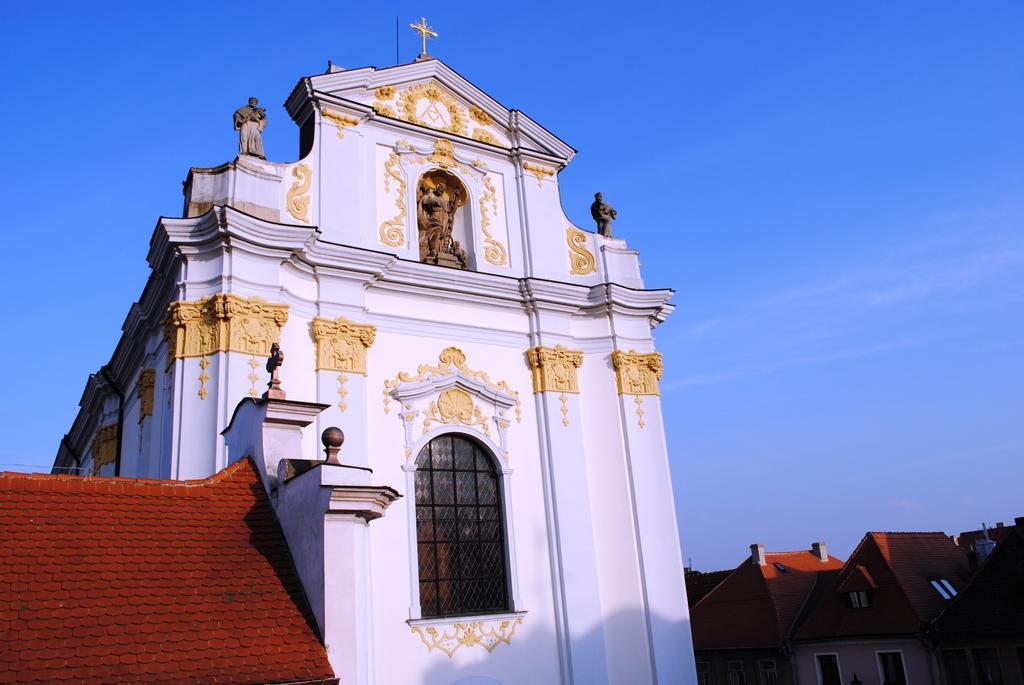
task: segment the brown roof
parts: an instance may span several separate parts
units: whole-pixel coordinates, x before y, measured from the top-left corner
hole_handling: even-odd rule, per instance
[[[959,591],[965,586],[969,575],[966,554],[943,533],[895,533],[873,532],[866,535],[841,571],[832,578],[820,578],[820,586],[816,586],[794,632],[796,639],[808,639],[887,634],[917,633],[946,606],[948,601],[932,586],[930,581],[945,578]],[[846,593],[863,589],[869,592],[868,608],[855,609],[850,607]]]
[[[690,612],[695,649],[731,649],[781,646],[819,573],[839,569],[843,561],[832,556],[825,563],[809,551],[766,553],[766,565],[757,565],[749,558],[732,571],[730,575],[695,605]]]
[[[731,569],[707,572],[693,571],[687,571],[685,574],[685,581],[687,593],[688,605],[692,607],[732,573]]]
[[[995,527],[989,527],[985,529],[984,533],[987,533],[987,537],[998,544],[1004,540],[1018,528],[1016,527],[1024,522],[1024,518],[1017,518],[1014,525],[1005,525],[1002,523],[997,523]],[[977,540],[983,537],[983,530],[978,528],[978,530],[966,531],[960,533],[956,540],[957,544],[967,550],[975,551],[975,544]]]
[[[253,462],[246,458],[204,481],[164,481],[0,473],[0,682],[247,683],[333,680],[333,673],[317,635],[285,541]]]

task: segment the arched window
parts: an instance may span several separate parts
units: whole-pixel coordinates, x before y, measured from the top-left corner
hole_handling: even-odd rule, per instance
[[[463,436],[450,434],[437,437],[422,448],[416,460],[415,488],[420,601],[422,617],[456,616],[507,611],[509,607],[503,522],[498,476],[492,459],[477,442]]]

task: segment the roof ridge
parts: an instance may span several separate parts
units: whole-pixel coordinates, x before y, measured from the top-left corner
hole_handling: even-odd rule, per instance
[[[256,470],[256,464],[251,456],[246,456],[206,478],[181,480],[138,478],[66,474],[54,474],[31,472],[4,471],[0,472],[0,480],[46,482],[50,481],[78,483],[149,486],[174,487],[183,487],[188,488],[214,485],[231,478],[247,464]]]

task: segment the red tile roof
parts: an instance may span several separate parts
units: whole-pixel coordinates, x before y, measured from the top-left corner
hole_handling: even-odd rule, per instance
[[[966,554],[943,533],[895,533],[873,532],[866,535],[841,571],[832,578],[821,577],[811,596],[794,633],[796,639],[807,639],[917,633],[945,607],[947,602],[929,582],[934,579],[946,578],[957,590],[964,588],[969,576]],[[869,607],[857,609],[851,608],[846,593],[855,589],[869,590]],[[872,589],[868,579],[876,586]]]
[[[317,635],[284,539],[254,464],[247,458],[204,481],[164,481],[0,473],[0,671],[0,682],[91,682],[258,683],[333,679],[333,673]]]
[[[986,529],[987,537],[998,544],[1004,540],[1016,530],[1017,526],[1024,522],[1024,518],[1016,518],[1014,525],[1006,525],[999,523],[994,527],[990,527]],[[977,540],[983,537],[983,531],[979,528],[978,530],[966,531],[960,533],[956,540],[957,544],[966,549],[971,551],[975,551],[975,544]],[[1020,527],[1024,530],[1024,525]]]
[[[688,605],[692,607],[724,580],[732,573],[732,569],[706,572],[694,571],[687,571],[685,574],[685,581],[687,593]]]
[[[809,551],[796,552],[766,553],[766,565],[758,565],[748,559],[741,564],[723,581],[691,609],[691,622],[695,648],[704,650],[773,647],[782,645],[796,616],[819,573],[841,568],[843,561],[832,556],[825,563]]]

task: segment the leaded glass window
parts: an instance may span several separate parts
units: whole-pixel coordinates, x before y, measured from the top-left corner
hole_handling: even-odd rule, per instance
[[[478,443],[466,437],[451,434],[439,436],[423,447],[418,456],[415,489],[421,617],[457,616],[508,611],[508,597],[504,535],[498,476],[492,459]]]

